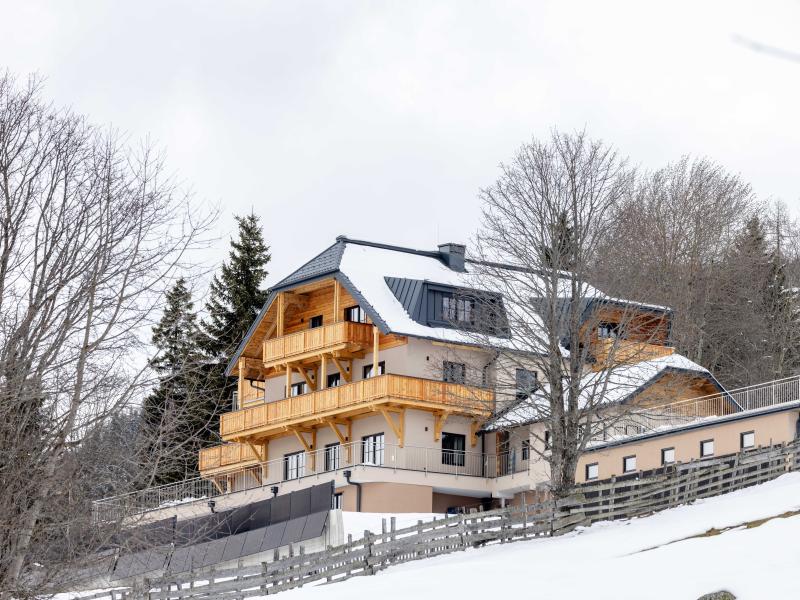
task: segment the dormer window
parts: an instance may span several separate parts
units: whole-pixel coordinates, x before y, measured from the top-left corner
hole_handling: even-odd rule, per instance
[[[467,298],[460,298],[454,297],[452,293],[440,292],[440,308],[442,320],[457,324],[473,325],[474,300]]]

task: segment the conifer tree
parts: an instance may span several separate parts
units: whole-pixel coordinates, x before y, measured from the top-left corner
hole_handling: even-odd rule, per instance
[[[145,453],[143,459],[153,463],[156,484],[170,483],[195,474],[198,449],[207,437],[208,425],[211,415],[200,382],[204,372],[203,358],[198,346],[199,332],[197,317],[185,278],[180,278],[166,294],[164,311],[160,320],[153,328],[152,342],[157,351],[150,364],[160,379],[158,385],[144,402],[142,414],[142,446]]]
[[[235,388],[235,382],[224,377],[224,370],[233,353],[255,319],[266,301],[268,292],[261,287],[268,273],[266,267],[271,258],[269,247],[265,244],[258,217],[252,213],[244,217],[235,217],[238,224],[238,238],[232,241],[228,261],[223,263],[218,274],[214,276],[210,288],[209,300],[206,305],[207,317],[202,323],[203,335],[202,348],[209,361],[205,383],[205,392],[211,403],[215,403],[217,414],[230,410],[229,401],[232,392]]]

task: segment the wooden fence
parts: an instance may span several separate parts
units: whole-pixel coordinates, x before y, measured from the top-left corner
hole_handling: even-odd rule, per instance
[[[430,521],[420,521],[414,526],[397,529],[393,517],[380,533],[365,531],[362,538],[354,540],[350,536],[346,544],[309,554],[301,552],[281,558],[276,553],[273,561],[254,566],[225,569],[215,569],[145,581],[142,586],[85,596],[81,600],[108,598],[115,600],[147,599],[158,600],[199,598],[216,599],[241,599],[272,594],[313,583],[331,583],[362,575],[371,575],[394,564],[404,563],[481,546],[562,534],[597,521],[627,518],[644,515],[706,497],[718,495],[768,481],[792,470],[800,469],[800,442],[755,449],[728,456],[670,465],[649,473],[595,482],[577,487],[574,494],[561,500],[457,515]]]

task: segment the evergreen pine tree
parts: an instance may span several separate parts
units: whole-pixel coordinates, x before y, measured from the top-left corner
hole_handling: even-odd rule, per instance
[[[209,361],[204,383],[209,410],[213,409],[217,415],[230,410],[230,397],[236,386],[235,382],[225,377],[224,368],[266,301],[268,292],[261,287],[268,273],[266,267],[271,258],[268,247],[264,241],[259,217],[251,214],[244,217],[235,217],[238,224],[238,238],[232,241],[228,261],[223,263],[218,274],[213,277],[206,309],[209,316],[202,322],[203,335],[202,348]],[[212,428],[216,427],[216,420]]]
[[[199,330],[190,292],[183,277],[166,294],[166,305],[160,321],[154,326],[152,342],[158,352],[150,362],[159,379],[158,385],[145,400],[142,413],[143,459],[152,463],[155,474],[155,483],[162,484],[181,480],[196,473],[197,452],[205,439],[210,417],[200,383],[204,368],[202,355],[198,346]]]

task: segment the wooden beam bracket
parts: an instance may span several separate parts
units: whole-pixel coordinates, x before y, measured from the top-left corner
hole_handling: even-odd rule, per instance
[[[447,419],[449,415],[449,411],[442,411],[440,412],[434,413],[434,441],[439,441],[441,437],[442,430]]]
[[[395,434],[397,438],[399,447],[404,447],[404,441],[405,409],[397,409],[379,408],[380,411],[384,417],[387,423]],[[398,416],[398,422],[394,421],[393,414]]]

